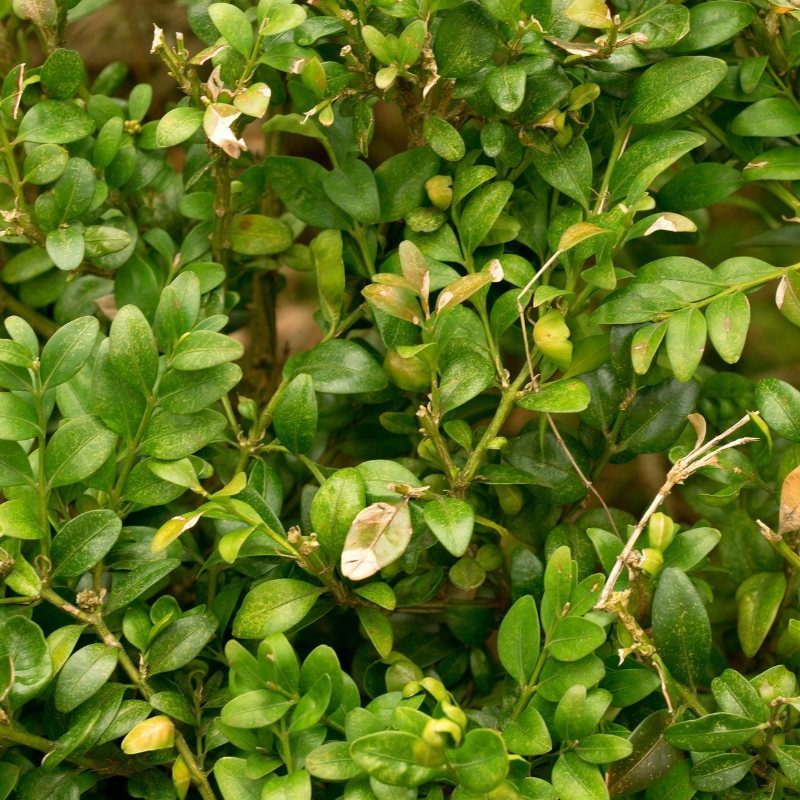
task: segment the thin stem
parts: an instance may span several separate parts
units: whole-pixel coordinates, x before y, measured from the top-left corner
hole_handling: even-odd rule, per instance
[[[544,665],[547,655],[547,643],[542,648],[532,676],[523,690],[511,716],[510,721],[516,720],[517,718],[527,706],[528,702],[535,692],[537,688],[537,682]]]
[[[602,213],[608,194],[608,189],[613,172],[618,160],[632,130],[632,126],[622,126],[617,130],[608,162],[599,191],[597,200],[593,212],[593,216]]]
[[[245,471],[249,458],[259,446],[265,432],[272,420],[273,412],[282,393],[290,382],[289,378],[284,378],[262,413],[256,420],[250,430],[247,440],[243,446],[234,474]]]
[[[60,326],[54,322],[23,303],[0,286],[0,304],[10,311],[27,321],[36,332],[47,338],[49,338],[58,330]]]
[[[149,685],[147,681],[133,663],[122,645],[107,626],[100,611],[89,614],[67,602],[51,589],[43,589],[41,597],[77,619],[93,626],[98,637],[109,647],[117,647],[119,663],[130,679],[148,702],[155,693]],[[198,765],[194,754],[180,732],[175,730],[175,744],[191,773],[204,800],[217,800],[205,775]]]
[[[13,146],[10,142],[4,125],[0,122],[0,149],[9,174],[12,189],[16,197],[17,207],[20,212],[26,212],[27,208],[27,203],[24,194],[15,157],[13,151]]]
[[[321,487],[326,481],[326,479],[316,464],[304,455],[300,454],[298,458],[309,470]]]
[[[751,439],[739,440],[730,443],[707,455],[708,451],[750,420],[750,416],[745,416],[734,425],[704,445],[699,445],[686,456],[675,463],[667,475],[667,479],[634,529],[618,558],[604,586],[595,608],[602,611],[606,608],[617,581],[631,554],[636,543],[646,524],[673,489],[675,485],[681,483],[697,469],[709,463],[718,453]]]
[[[552,416],[548,413],[546,417],[555,436],[558,442],[586,489],[594,494],[601,504],[605,512],[614,532],[618,538],[621,538],[615,522],[607,505],[603,498],[596,489],[591,482],[583,473],[566,444],[557,428]]]
[[[124,776],[130,776],[138,771],[134,767],[112,759],[100,760],[84,756],[69,755],[65,760],[84,768],[106,775],[110,774]],[[48,753],[58,749],[58,743],[13,728],[7,725],[0,724],[0,740],[5,740],[21,746],[42,752]]]
[[[529,378],[529,370],[527,366],[521,370],[515,381],[503,392],[500,404],[492,420],[482,438],[458,476],[455,486],[463,492],[470,484],[474,478],[488,450],[491,443],[496,437],[516,404],[518,393]]]
[[[139,446],[149,423],[157,402],[158,390],[158,382],[153,390],[153,394],[147,401],[145,412],[133,441],[128,443],[125,461],[114,489],[110,501],[110,506],[112,510],[117,510],[122,491],[133,467]]]
[[[38,442],[38,481],[36,486],[39,505],[38,510],[39,521],[43,534],[41,545],[43,555],[48,556],[50,548],[50,526],[47,512],[49,492],[46,484],[45,461],[46,439],[46,421],[44,415],[43,397],[44,391],[42,386],[40,373],[37,368],[34,373],[35,387],[33,394],[36,407],[37,421],[39,429]]]

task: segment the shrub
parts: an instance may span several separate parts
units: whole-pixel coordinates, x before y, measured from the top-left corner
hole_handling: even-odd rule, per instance
[[[780,313],[800,326],[800,265],[775,266],[752,256],[732,256],[712,268],[675,250],[709,228],[707,208],[729,198],[768,222],[758,244],[795,244],[800,173],[797,13],[792,2],[719,0],[694,3],[513,0],[189,1],[188,21],[201,49],[156,28],[151,51],[177,83],[177,104],[158,114],[150,84],[128,85],[125,66],[115,62],[90,80],[79,52],[66,48],[67,23],[108,5],[108,0],[2,0],[0,125],[4,338],[0,339],[0,726],[0,798],[75,800],[81,795],[240,800],[443,800],[592,800],[598,798],[779,798],[800,793],[799,664],[800,392],[772,376],[755,383],[727,367],[742,356],[750,320],[748,294],[775,281]],[[320,344],[285,359],[275,333],[276,301],[288,275],[306,272],[314,278]],[[595,486],[607,469],[649,455],[672,462],[662,487],[635,494],[628,509],[609,508]],[[409,146],[373,169],[369,149],[382,103],[401,108]],[[321,147],[319,160],[286,154],[303,137]],[[250,151],[254,121],[262,119],[266,157]],[[767,193],[786,205],[787,225],[774,221]]]

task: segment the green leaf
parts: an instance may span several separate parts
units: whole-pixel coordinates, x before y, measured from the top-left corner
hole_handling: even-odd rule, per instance
[[[497,644],[498,655],[504,668],[521,686],[526,686],[532,677],[538,660],[540,643],[539,620],[534,598],[526,594],[515,602],[504,617],[499,628]]]
[[[214,440],[226,426],[226,421],[223,415],[208,409],[193,414],[181,415],[173,414],[164,410],[156,409],[145,432],[141,445],[141,453],[165,460],[174,460],[189,456]]]
[[[339,562],[347,534],[358,513],[366,507],[366,486],[360,474],[354,469],[347,468],[339,470],[327,480],[315,495],[311,505],[310,515],[312,528],[317,534],[328,565],[332,567]]]
[[[3,391],[0,395],[0,439],[12,441],[22,441],[34,438],[45,432],[40,430],[37,420],[36,413],[32,405],[20,396]]]
[[[68,422],[57,430],[52,436],[45,452],[45,469],[47,477],[47,485],[52,488],[74,484],[87,478],[104,464],[116,444],[117,435],[104,426],[98,418],[87,416]]]
[[[65,144],[83,139],[94,132],[95,124],[91,117],[73,103],[56,100],[46,100],[35,105],[24,115],[16,142],[27,142],[41,144]]]
[[[713,162],[708,162],[690,166],[680,172],[669,180],[658,192],[658,205],[666,211],[689,211],[707,207],[715,204],[742,188],[748,172],[743,174],[729,166]]]
[[[200,411],[224,396],[238,384],[242,375],[241,369],[236,364],[226,363],[215,367],[187,372],[171,371],[166,373],[159,387],[159,402],[162,407],[175,414],[190,414]]]
[[[675,769],[680,767],[681,752],[664,738],[664,733],[672,721],[666,709],[655,712],[644,719],[628,737],[633,749],[630,756],[612,763],[607,772],[607,783],[610,796],[615,797],[625,796],[642,791],[663,781]]]
[[[54,186],[53,193],[62,223],[80,217],[91,208],[95,195],[97,184],[94,169],[89,162],[81,158],[71,158],[65,170]]]
[[[155,384],[158,371],[158,348],[150,326],[143,314],[136,306],[128,305],[119,310],[115,317],[110,330],[108,356],[116,372],[128,385],[141,392],[145,397],[149,397]]]
[[[673,746],[698,752],[711,752],[733,748],[743,744],[766,727],[768,723],[759,723],[749,718],[723,712],[718,712],[695,719],[671,725],[666,729],[665,738]]]
[[[647,38],[647,44],[637,43],[636,47],[641,50],[649,51],[668,48],[674,45],[690,31],[690,21],[689,10],[684,6],[666,6],[652,9],[641,21],[630,26],[631,32],[641,34]]]
[[[528,410],[544,413],[566,413],[583,411],[590,404],[591,396],[589,390],[581,380],[561,380],[545,386],[538,392],[527,395],[518,401],[519,406]]]
[[[18,781],[21,771],[21,767],[5,762],[0,764],[0,800],[5,800],[14,789]]]
[[[695,765],[690,772],[692,785],[703,792],[721,792],[735,785],[747,775],[757,757],[739,753],[724,753],[718,755],[714,755]]]
[[[54,564],[52,575],[61,574],[67,577],[77,577],[88,571],[109,552],[119,537],[123,525],[115,512],[101,509],[84,512],[66,523],[55,537],[52,544],[51,557]]]
[[[312,377],[299,373],[283,391],[275,407],[273,422],[276,434],[282,445],[289,449],[295,455],[306,453],[313,443],[317,428],[318,410]]]
[[[659,122],[674,117],[690,108],[710,93],[725,77],[727,66],[723,60],[702,56],[689,56],[659,62],[648,68],[638,80],[629,99],[628,123],[641,125]]]
[[[377,187],[372,171],[366,163],[357,159],[350,159],[341,166],[326,174],[322,180],[325,191],[330,199],[350,216],[364,224],[372,224],[378,221],[381,213]],[[362,30],[363,35],[370,26],[365,26]]]
[[[41,378],[44,390],[65,383],[78,373],[89,358],[94,348],[99,328],[99,321],[93,317],[81,317],[70,322],[60,328],[48,341],[41,354]]]
[[[774,749],[775,754],[782,769],[793,785],[797,784],[800,779],[800,746],[792,745],[784,745]]]
[[[369,734],[358,739],[350,745],[350,755],[355,764],[375,779],[391,786],[402,786],[413,788],[429,781],[436,775],[435,770],[418,765],[413,750],[417,737],[409,733],[398,731]]]
[[[704,351],[707,332],[706,327],[706,320],[698,308],[689,308],[677,312],[670,318],[667,329],[666,338],[666,347],[671,366],[678,381],[684,383],[691,380],[699,365]]]
[[[437,116],[431,116],[424,121],[423,126],[424,135],[434,152],[442,158],[448,161],[460,161],[466,153],[466,147],[463,139],[456,129],[445,120]]]
[[[447,757],[462,787],[471,792],[483,793],[492,791],[504,780],[508,771],[508,757],[502,737],[495,731],[487,729],[480,729],[467,732],[461,746],[447,750]]]
[[[162,148],[175,146],[185,141],[194,135],[202,127],[204,116],[204,111],[188,107],[179,107],[170,111],[159,121],[156,133],[156,144]]]
[[[422,205],[426,199],[425,186],[426,181],[437,174],[441,159],[430,146],[414,148],[391,157],[385,161],[375,170],[374,175],[380,203],[380,213],[379,222],[390,222],[404,218],[409,211]]]
[[[736,593],[739,641],[746,656],[753,657],[760,649],[776,618],[786,591],[786,577],[782,572],[760,573],[752,576],[739,586]]]
[[[664,557],[663,567],[674,568],[687,572],[698,565],[703,558],[715,547],[722,537],[721,533],[717,529],[705,528],[696,528],[677,535],[663,553]]]
[[[521,65],[506,65],[492,70],[486,76],[485,86],[488,93],[500,109],[507,112],[514,112],[521,106],[525,96],[526,82],[526,71]]]
[[[353,760],[350,756],[350,744],[346,742],[329,742],[313,750],[306,758],[305,767],[311,775],[323,780],[336,781],[344,781],[362,774],[362,769]]]
[[[104,614],[109,614],[116,610],[129,606],[134,600],[177,568],[181,563],[179,559],[167,559],[165,560],[141,563],[128,573],[115,584],[103,607]]]
[[[592,180],[592,164],[588,146],[582,137],[562,147],[552,143],[544,152],[531,147],[531,154],[535,167],[545,182],[579,203],[583,208],[588,210],[590,191]]]
[[[358,606],[356,610],[358,617],[368,636],[381,658],[386,658],[391,651],[394,637],[391,622],[380,610],[368,607]]]
[[[340,339],[335,339],[323,343],[310,350],[292,357],[285,365],[283,375],[290,379],[301,373],[308,374],[313,380],[316,391],[334,394],[345,394],[381,391],[387,384],[387,378],[379,365],[366,350],[353,342]]]
[[[326,589],[302,581],[291,579],[275,579],[261,584],[253,589],[246,595],[233,624],[233,633],[237,638],[252,639],[262,639],[275,633],[287,631],[299,622],[311,609],[317,598]]]
[[[293,243],[292,230],[286,223],[278,219],[256,214],[235,216],[231,221],[228,230],[228,235],[233,252],[249,256],[268,255],[276,254],[288,249]]]
[[[209,611],[199,614],[188,615],[170,624],[154,639],[147,652],[147,671],[150,676],[179,669],[197,657],[205,646],[211,641],[218,627],[217,617]]]
[[[800,443],[800,393],[795,388],[784,382],[773,378],[764,378],[756,385],[755,394],[756,404],[761,416],[771,429],[790,441]]]
[[[690,9],[690,29],[687,35],[671,48],[672,53],[682,53],[707,49],[720,44],[734,36],[741,30],[756,20],[757,16],[753,7],[747,3],[734,0],[720,0],[716,3],[703,4]]]
[[[633,402],[621,430],[621,439],[627,449],[635,453],[645,453],[660,452],[673,444],[685,426],[687,415],[694,411],[699,391],[699,385],[694,380],[682,384],[674,377],[653,386],[647,387],[639,392]]]
[[[592,764],[605,764],[626,758],[632,754],[633,748],[630,742],[616,735],[608,734],[595,734],[582,739],[576,747],[576,752],[582,760]]]
[[[742,179],[747,182],[761,180],[795,180],[800,179],[800,148],[794,147],[779,147],[760,154],[754,158],[750,163],[746,165],[742,173]]]
[[[724,361],[728,363],[736,363],[739,359],[744,348],[750,321],[750,305],[743,292],[737,292],[714,300],[707,308],[706,315],[709,335],[715,348]]]
[[[550,751],[552,747],[552,739],[546,724],[539,712],[531,703],[515,720],[508,723],[502,732],[503,739],[509,751],[516,754],[526,756],[541,755]]]
[[[598,624],[582,617],[574,616],[567,616],[558,620],[551,635],[548,649],[551,655],[560,661],[576,661],[591,653],[605,641],[606,633]]]
[[[8,537],[29,540],[41,539],[43,535],[35,510],[24,500],[11,500],[0,504],[0,534]]]
[[[714,698],[722,711],[739,716],[746,716],[761,722],[767,721],[769,715],[758,693],[750,682],[739,673],[732,669],[726,669],[722,674],[712,680],[711,687]]]
[[[309,159],[286,156],[269,156],[264,161],[263,166],[267,179],[288,210],[300,220],[320,228],[348,229],[351,225],[350,217],[329,199],[324,187],[324,182],[327,172],[323,167]]]
[[[260,689],[240,695],[229,702],[222,708],[222,719],[225,724],[237,728],[249,729],[262,727],[273,723],[283,718],[293,705],[293,701],[287,699],[284,695],[277,692],[265,689]]]
[[[48,254],[58,268],[67,271],[75,270],[83,263],[86,247],[83,236],[78,227],[70,226],[65,226],[47,234],[46,241],[46,249]]]
[[[437,29],[433,50],[439,73],[442,77],[449,78],[466,77],[472,75],[488,64],[494,52],[498,42],[496,23],[485,8],[472,0],[467,0],[448,12]]]
[[[71,656],[58,675],[54,697],[56,708],[63,713],[71,712],[96,692],[108,679],[116,667],[119,649],[102,643],[96,643],[80,649]]]
[[[208,7],[208,14],[220,33],[234,49],[246,58],[250,57],[254,47],[254,37],[252,25],[244,13],[237,6],[221,3],[217,3]]]
[[[14,666],[14,681],[9,692],[9,702],[12,709],[18,708],[35,696],[49,683],[53,674],[53,665],[49,650],[41,630],[38,625],[21,616],[7,617],[0,630],[0,658],[6,661],[10,658]]]
[[[388,584],[377,582],[354,588],[354,593],[388,610],[394,610],[396,606],[396,597],[394,592]]]
[[[463,500],[451,497],[440,497],[427,503],[424,508],[425,522],[436,537],[453,556],[460,557],[464,555],[470,543],[474,525],[474,513],[469,504]]]
[[[711,629],[706,610],[696,590],[687,576],[680,570],[673,568],[662,569],[653,602],[653,641],[663,659],[676,679],[692,687],[698,682],[708,662],[711,650]]]
[[[311,800],[312,790],[309,773],[304,770],[300,770],[284,776],[279,776],[268,781],[262,792],[261,800]]]
[[[207,369],[239,358],[244,354],[244,349],[241,343],[230,337],[213,331],[205,330],[195,330],[180,338],[170,365],[177,370],[188,371]],[[113,329],[112,331],[112,347],[113,345]]]
[[[731,125],[731,132],[738,136],[789,136],[800,133],[800,111],[788,101],[782,98],[768,98],[749,105],[735,117]]]
[[[553,786],[561,800],[608,800],[609,792],[597,767],[586,763],[576,753],[568,752],[560,755],[554,766],[551,779]]]
[[[23,170],[25,182],[37,185],[43,185],[54,182],[64,173],[69,157],[65,149],[55,144],[45,144],[33,149],[26,157]]]
[[[465,253],[469,254],[473,253],[485,238],[500,215],[509,199],[514,189],[513,185],[506,181],[499,181],[480,188],[470,196],[464,208],[459,227],[462,243]]]
[[[108,355],[109,340],[104,340],[97,353],[92,378],[92,396],[94,403],[94,409],[108,427],[123,438],[127,442],[132,442],[138,433],[139,427],[146,411],[146,400],[140,392],[130,390],[129,385],[121,379]]]
[[[266,782],[266,778],[252,779],[247,776],[246,760],[242,758],[224,757],[215,761],[213,769],[215,778],[223,796],[224,800],[261,800],[262,788]]]
[[[336,329],[340,320],[343,306],[345,287],[345,264],[342,256],[343,250],[343,243],[341,231],[330,229],[320,233],[312,242],[310,247],[317,283],[317,289],[324,318],[330,328]]]

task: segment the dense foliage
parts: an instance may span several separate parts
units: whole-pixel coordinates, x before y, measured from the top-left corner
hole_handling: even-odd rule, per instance
[[[91,81],[79,53],[68,48],[68,23],[106,6],[110,0],[0,0],[0,192],[3,324],[0,356],[0,798],[75,800],[81,795],[240,800],[443,800],[536,800],[778,798],[800,795],[800,554],[800,391],[775,377],[754,383],[732,369],[746,346],[752,292],[774,281],[779,311],[800,326],[800,269],[740,255],[711,267],[685,256],[631,258],[693,239],[710,206],[731,197],[772,224],[761,241],[793,243],[800,210],[800,14],[790,0],[619,0],[422,0],[190,0],[187,23],[205,48],[194,53],[156,27],[152,48],[184,95],[161,118],[152,112],[152,86],[127,84],[125,66],[114,63]],[[640,517],[608,506],[594,487],[608,466],[659,452],[673,465]],[[285,360],[275,330],[277,296],[295,271],[314,277],[320,344]],[[410,147],[372,169],[368,159],[380,103],[400,107]],[[328,163],[285,154],[297,136],[317,140]],[[750,186],[786,204],[784,226],[760,209]],[[683,519],[659,509],[670,494],[682,497]],[[512,437],[506,424],[516,408],[529,421]]]

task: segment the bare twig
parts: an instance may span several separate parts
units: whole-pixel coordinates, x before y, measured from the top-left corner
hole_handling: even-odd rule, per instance
[[[609,508],[600,494],[589,479],[583,473],[570,451],[559,431],[551,415],[549,413],[545,415],[558,442],[587,490],[592,492],[601,504],[617,537],[621,537]]]
[[[523,289],[517,298],[517,307],[520,317],[523,335],[525,351],[531,379],[535,376],[528,339],[525,316],[525,310],[522,304],[522,300],[525,295],[546,270],[550,267],[561,254],[561,250],[557,250],[540,269]]]
[[[709,452],[715,445],[750,421],[750,416],[745,416],[727,430],[703,446],[700,439],[697,445],[687,456],[677,460],[669,472],[666,481],[638,523],[627,542],[608,578],[595,607],[598,610],[610,610],[609,601],[612,597],[613,589],[623,569],[627,565],[635,544],[648,521],[670,493],[676,484],[681,484],[698,469],[713,463],[719,452],[756,440],[752,437],[744,437],[723,445],[713,452]]]

